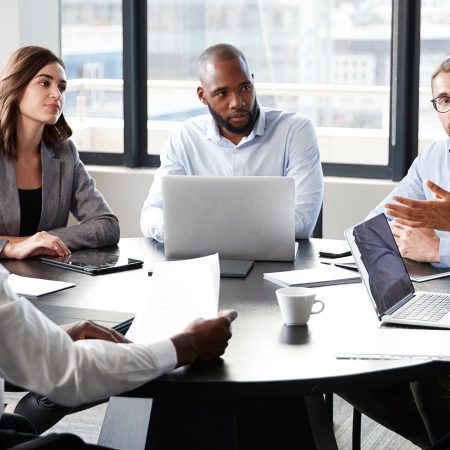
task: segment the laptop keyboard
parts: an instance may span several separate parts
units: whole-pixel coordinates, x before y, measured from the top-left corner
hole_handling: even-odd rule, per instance
[[[416,295],[405,305],[393,314],[392,317],[401,319],[426,321],[433,322],[437,322],[450,311],[450,295],[435,294],[427,293],[419,294],[421,293],[416,293]]]

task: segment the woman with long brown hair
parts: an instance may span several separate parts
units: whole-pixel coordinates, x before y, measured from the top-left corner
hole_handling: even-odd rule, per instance
[[[47,49],[35,45],[18,49],[9,59],[0,81],[0,257],[21,259],[42,254],[63,256],[81,248],[93,248],[116,244],[120,234],[118,220],[95,187],[95,183],[86,170],[72,142],[68,139],[72,132],[63,115],[66,85],[65,68],[63,61]],[[76,225],[67,227],[70,212],[80,222]]]

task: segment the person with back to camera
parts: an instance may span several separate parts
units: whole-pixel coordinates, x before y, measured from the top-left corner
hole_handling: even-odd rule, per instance
[[[221,310],[218,318],[207,320],[196,320],[174,337],[150,344],[133,344],[116,332],[91,323],[80,323],[73,327],[71,336],[52,322],[34,307],[31,302],[14,294],[8,284],[8,273],[0,263],[0,373],[0,449],[6,449],[19,444],[36,440],[36,444],[42,443],[40,448],[63,449],[81,449],[95,447],[84,443],[74,435],[50,435],[39,439],[33,423],[20,415],[3,413],[3,379],[48,396],[51,400],[69,407],[105,399],[110,396],[134,389],[148,381],[181,366],[200,360],[217,358],[224,353],[231,335],[230,327],[237,314],[234,310]]]
[[[143,235],[164,243],[164,232],[161,178],[166,175],[235,176],[283,176],[292,177],[295,183],[295,234],[297,239],[310,238],[320,211],[323,197],[323,177],[317,140],[312,122],[302,115],[261,107],[256,98],[253,75],[245,56],[240,50],[229,44],[217,44],[206,49],[200,56],[198,62],[198,73],[201,85],[197,89],[197,96],[202,103],[207,106],[210,114],[192,118],[171,134],[161,154],[161,165],[156,173],[147,198],[142,209],[140,222]]]
[[[4,243],[0,258],[21,259],[38,255],[54,255],[63,256],[82,248],[93,248],[117,244],[120,233],[118,220],[109,207],[82,163],[73,143],[68,139],[72,132],[64,117],[63,112],[67,82],[65,75],[64,62],[47,49],[35,46],[27,46],[19,49],[12,54],[2,74],[0,82],[0,187],[2,194],[0,202],[0,243]],[[67,228],[69,213],[73,214],[80,223]]]

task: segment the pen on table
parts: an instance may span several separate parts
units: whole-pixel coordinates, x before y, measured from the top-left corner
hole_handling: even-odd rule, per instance
[[[450,356],[442,355],[421,355],[381,354],[350,353],[336,353],[335,355],[336,359],[359,360],[406,360],[410,359],[419,360],[432,361],[436,360],[445,361],[450,361]]]

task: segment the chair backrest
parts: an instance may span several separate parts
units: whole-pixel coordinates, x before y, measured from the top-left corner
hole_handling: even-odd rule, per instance
[[[323,236],[323,203],[322,205],[314,229],[312,235],[313,238],[322,238]]]

